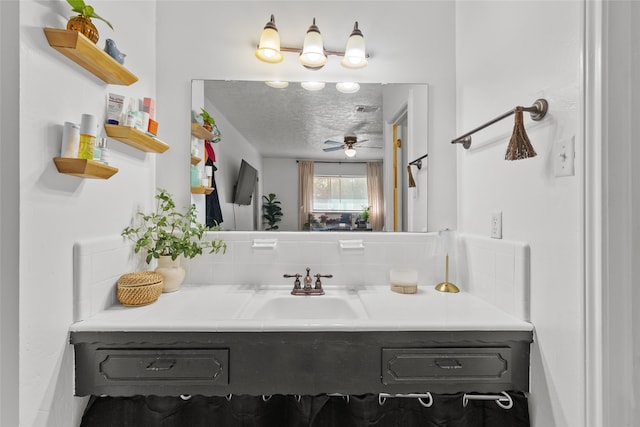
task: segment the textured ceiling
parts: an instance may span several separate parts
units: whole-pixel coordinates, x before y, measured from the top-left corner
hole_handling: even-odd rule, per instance
[[[355,160],[383,159],[382,84],[362,84],[358,93],[346,94],[338,92],[334,84],[327,83],[324,89],[319,91],[309,91],[302,88],[299,83],[290,83],[286,89],[277,89],[267,86],[264,82],[250,81],[210,81],[204,84],[205,97],[231,124],[241,134],[265,157],[323,160],[346,160],[343,150],[324,152],[323,148],[336,146],[323,143],[327,140],[343,141],[345,136],[356,136],[359,142],[355,146],[357,153]],[[357,112],[357,106],[378,107],[374,112]]]

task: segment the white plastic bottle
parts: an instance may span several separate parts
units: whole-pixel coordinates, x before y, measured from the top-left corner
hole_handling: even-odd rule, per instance
[[[80,127],[78,124],[70,122],[65,122],[63,129],[62,141],[61,150],[61,157],[72,158],[77,158],[78,156],[80,133]]]

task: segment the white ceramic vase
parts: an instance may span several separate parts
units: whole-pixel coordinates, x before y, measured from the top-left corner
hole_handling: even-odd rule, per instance
[[[178,290],[183,282],[186,274],[185,270],[181,265],[182,256],[180,255],[173,261],[170,256],[161,256],[158,260],[158,265],[155,271],[163,276],[163,293],[173,292]]]

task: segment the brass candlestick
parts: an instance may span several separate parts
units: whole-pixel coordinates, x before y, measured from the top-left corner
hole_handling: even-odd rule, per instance
[[[442,282],[435,286],[435,290],[442,292],[455,293],[459,292],[459,288],[454,284],[453,284],[448,281],[449,273],[449,256],[447,252],[446,259],[446,269],[445,282]]]

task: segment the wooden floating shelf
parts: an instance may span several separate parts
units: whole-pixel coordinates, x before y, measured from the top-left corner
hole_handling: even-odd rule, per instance
[[[55,157],[54,162],[59,172],[65,174],[71,175],[83,178],[102,179],[108,179],[119,171],[117,168],[98,162],[92,160],[73,158]]]
[[[147,134],[132,127],[117,125],[105,124],[104,127],[108,136],[121,142],[143,151],[148,152],[162,153],[169,149],[169,145],[158,139],[152,137]]]
[[[191,135],[199,139],[208,140],[212,140],[216,137],[215,136],[212,132],[207,131],[206,129],[197,123],[192,123],[191,126]]]
[[[138,81],[138,77],[133,74],[103,50],[85,36],[77,31],[72,30],[49,28],[44,28],[44,31],[51,47],[81,66],[108,84],[130,85]]]
[[[191,187],[191,193],[194,194],[203,194],[208,195],[214,192],[214,188],[206,188],[202,186],[199,187]]]
[[[202,159],[198,157],[192,155],[191,158],[191,164],[193,165],[197,165]]]

